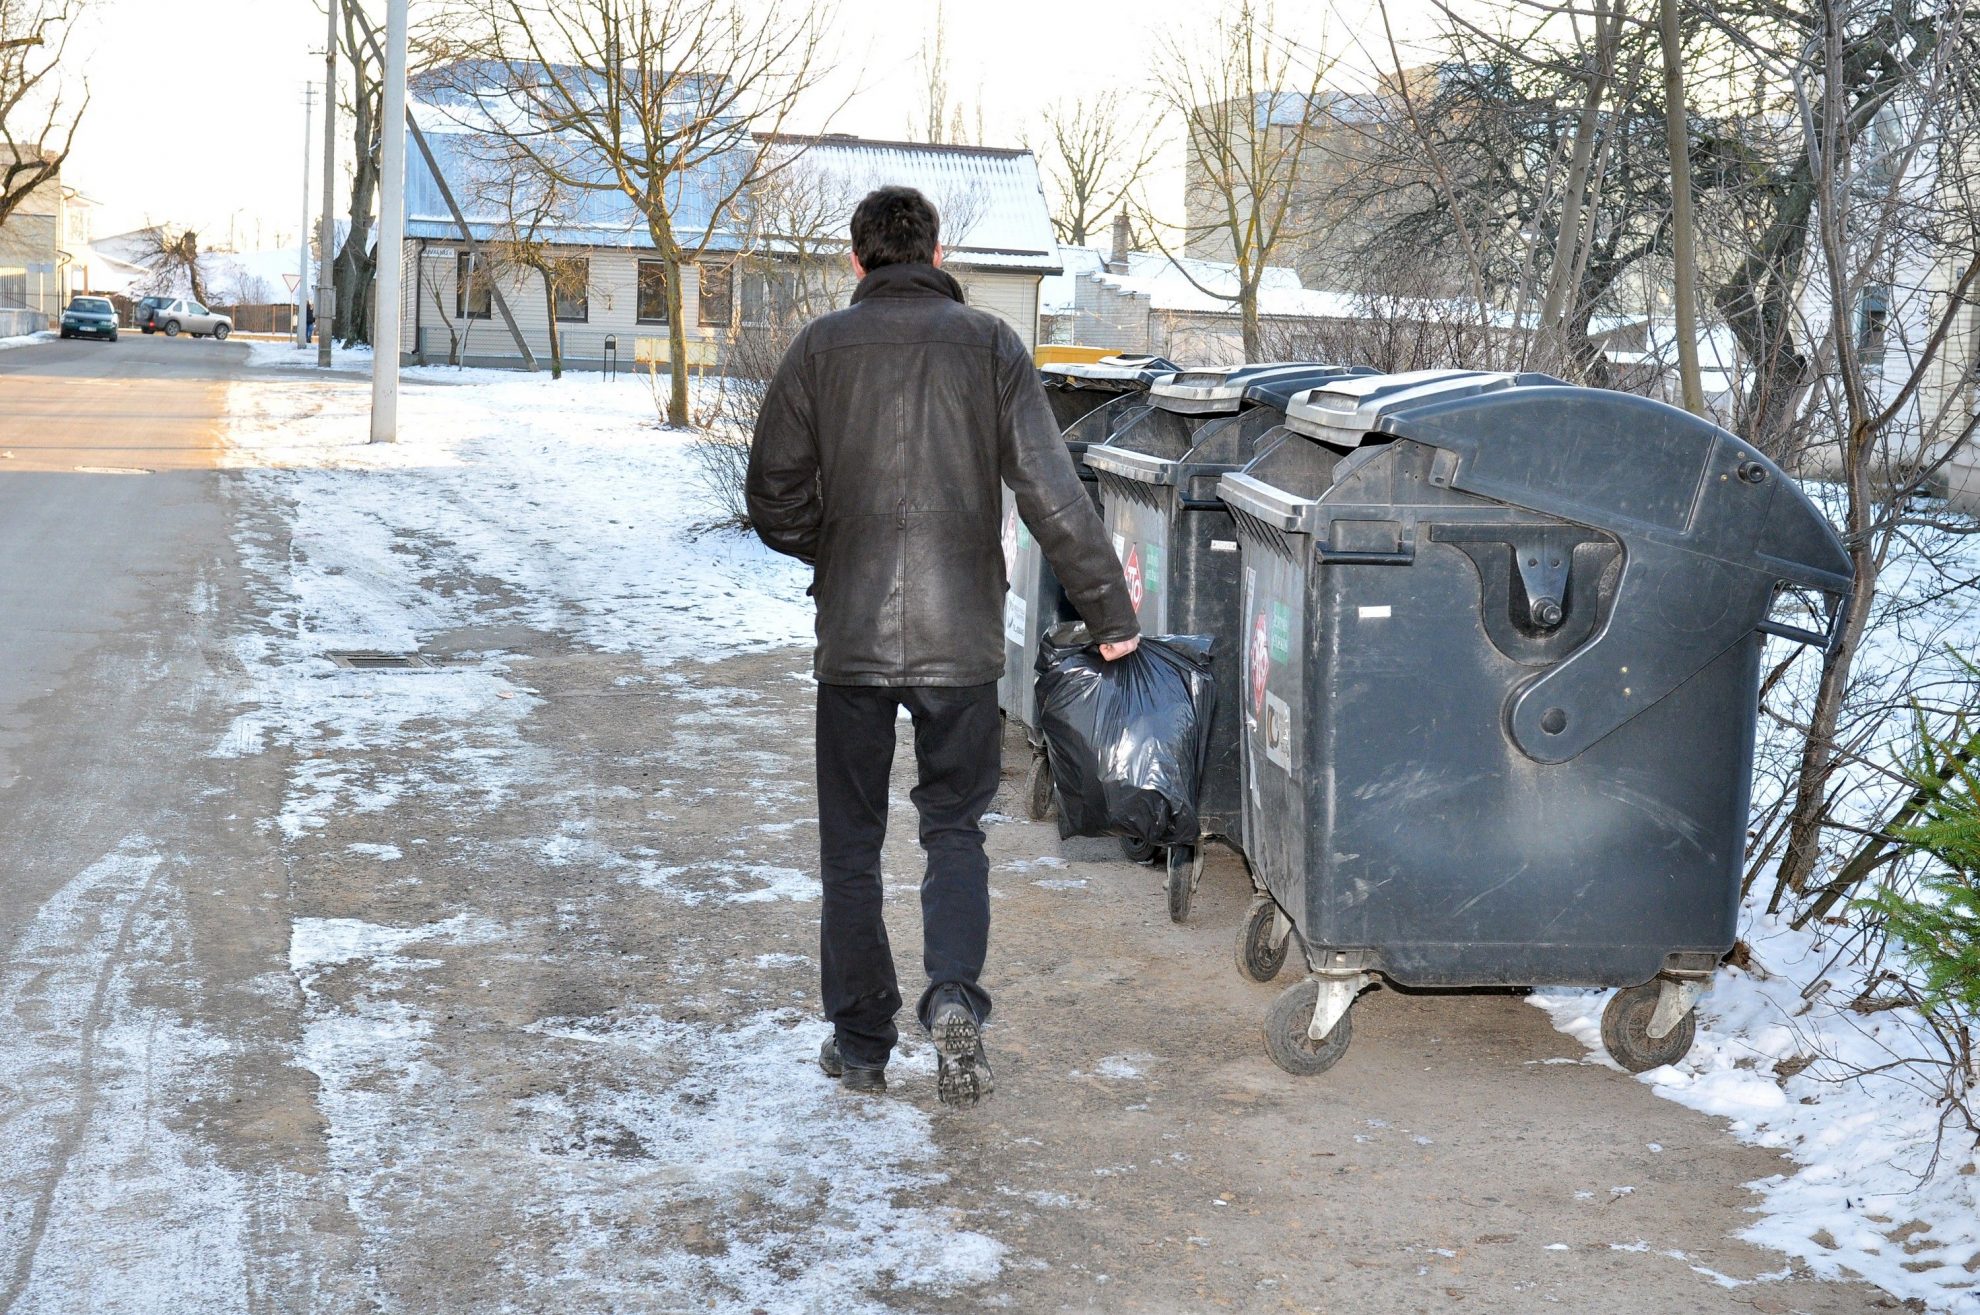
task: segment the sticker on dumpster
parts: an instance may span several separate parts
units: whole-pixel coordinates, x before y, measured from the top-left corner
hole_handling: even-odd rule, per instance
[[[1125,563],[1127,552],[1127,545],[1123,534],[1115,533],[1112,537],[1112,543],[1117,559]]]
[[[1144,596],[1144,588],[1138,543],[1128,547],[1123,569],[1132,603],[1138,616],[1140,612]]]
[[[1266,757],[1287,772],[1291,772],[1291,741],[1293,730],[1289,706],[1286,701],[1275,695],[1267,693],[1265,697],[1265,709],[1263,715],[1263,735]]]
[[[1161,548],[1152,544],[1147,546],[1142,571],[1145,592],[1151,595],[1159,595],[1163,587],[1163,556]]]
[[[1014,506],[1007,511],[1002,530],[1002,546],[1007,578],[1014,576],[1018,547],[1018,532],[1019,522],[1017,510]]]
[[[1272,661],[1284,662],[1290,659],[1290,629],[1291,617],[1290,610],[1284,603],[1272,602],[1271,607],[1270,631],[1269,642]]]
[[[1358,608],[1358,617],[1365,620],[1374,619],[1389,619],[1392,615],[1391,605],[1363,605]]]
[[[1033,545],[1033,538],[1026,525],[1020,520],[1017,524],[1017,543],[1020,551],[1027,550]]]
[[[1026,600],[1015,591],[1007,592],[1004,611],[1004,635],[1008,642],[1021,648],[1025,647],[1028,610]]]
[[[1250,650],[1250,671],[1252,686],[1252,701],[1255,714],[1263,711],[1270,666],[1268,643],[1268,622],[1266,613],[1262,611],[1256,617],[1251,638]]]

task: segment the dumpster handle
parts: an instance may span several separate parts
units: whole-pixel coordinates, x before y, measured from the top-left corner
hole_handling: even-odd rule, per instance
[[[1761,633],[1785,639],[1816,648],[1826,656],[1832,655],[1841,643],[1844,615],[1841,595],[1830,594],[1829,618],[1825,631],[1817,631],[1764,618],[1756,627]]]
[[[1760,622],[1756,628],[1762,633],[1822,649],[1826,651],[1831,641],[1830,635],[1795,626],[1769,620]]]
[[[1339,550],[1322,546],[1316,549],[1319,560],[1324,564],[1355,565],[1412,565],[1414,560],[1414,550],[1386,551]]]

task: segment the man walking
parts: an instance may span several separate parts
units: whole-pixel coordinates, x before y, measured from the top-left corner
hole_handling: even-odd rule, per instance
[[[898,708],[911,715],[919,780],[912,794],[927,862],[921,892],[926,987],[916,1013],[937,1047],[941,1100],[972,1105],[994,1082],[979,1036],[992,1002],[979,981],[989,937],[988,864],[979,823],[999,784],[1000,732],[995,683],[1004,665],[1000,482],[1013,489],[1020,513],[1109,661],[1135,648],[1139,630],[1120,566],[1062,442],[1023,341],[1002,319],[963,306],[961,287],[941,269],[937,211],[917,190],[886,186],[864,197],[851,217],[852,265],[860,280],[850,305],[801,329],[766,392],[755,431],[747,482],[748,509],[764,542],[815,567],[817,703],[816,752],[822,875],[821,996],[835,1034],[821,1048],[820,1066],[852,1090],[883,1092],[901,999],[882,913],[881,860]]]

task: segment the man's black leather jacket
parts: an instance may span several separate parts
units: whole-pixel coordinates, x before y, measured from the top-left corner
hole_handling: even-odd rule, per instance
[[[1122,569],[1064,445],[1029,355],[1015,331],[1000,318],[962,305],[960,285],[931,264],[882,266],[862,279],[848,308],[823,316],[800,330],[767,391],[755,429],[746,495],[756,531],[769,546],[814,565],[817,612],[816,677],[827,684],[969,686],[995,681],[1004,671],[1003,600],[1007,586],[1000,534],[1000,483],[1012,487],[1020,514],[1096,641],[1132,639],[1139,630]]]

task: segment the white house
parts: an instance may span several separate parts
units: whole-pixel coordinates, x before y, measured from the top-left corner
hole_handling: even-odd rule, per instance
[[[960,280],[970,302],[1009,320],[1029,347],[1038,341],[1039,281],[1061,270],[1036,159],[1028,150],[876,141],[835,134],[753,138],[781,168],[733,214],[695,213],[696,179],[679,186],[677,237],[700,249],[683,273],[682,308],[689,337],[708,343],[714,356],[736,331],[768,323],[796,301],[800,266],[810,271],[805,310],[845,304],[853,285],[844,255],[851,209],[868,190],[887,183],[916,187],[942,210],[946,269]],[[479,269],[439,184],[414,143],[408,142],[407,276],[400,314],[409,357],[428,361],[458,359],[478,365],[511,366],[523,359],[493,300],[497,288],[534,356],[548,358],[553,315],[566,365],[596,367],[612,338],[622,362],[667,336],[665,273],[644,220],[617,190],[586,190],[534,225],[520,227],[501,188],[489,186],[485,138],[444,81],[415,96],[413,112],[489,268]],[[522,233],[549,254],[562,272],[550,290],[539,273],[502,260],[502,249]]]

